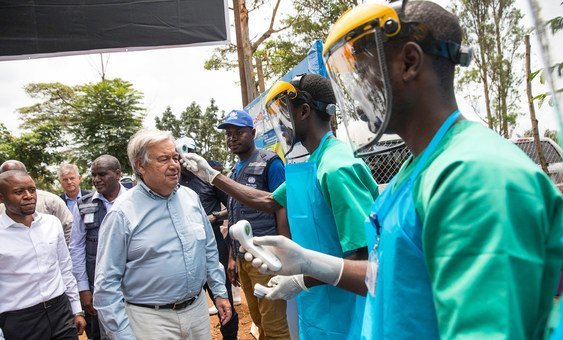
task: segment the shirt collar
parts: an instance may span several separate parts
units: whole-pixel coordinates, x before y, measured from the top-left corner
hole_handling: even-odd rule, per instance
[[[16,222],[11,218],[7,215],[6,211],[0,215],[0,229],[7,229],[17,224],[22,224],[17,222]],[[34,212],[33,217],[34,222],[38,220],[40,217],[37,212]]]
[[[96,191],[93,195],[91,200],[98,199],[105,202],[111,203],[113,202],[109,202],[103,195]],[[118,194],[116,198],[120,196],[128,190],[121,184],[120,185],[120,189]],[[115,202],[115,199],[114,200]]]
[[[151,189],[146,185],[142,179],[140,179],[138,183],[143,192],[153,199],[157,199],[158,198],[166,200],[170,198],[174,195],[176,194],[176,192],[180,186],[180,185],[181,184],[177,183],[171,194],[167,197],[165,197],[157,193]]]
[[[79,192],[75,199],[74,200],[67,195],[66,192],[64,193],[65,197],[66,202],[67,201],[71,200],[69,201],[76,201],[81,198],[81,190],[79,190]]]

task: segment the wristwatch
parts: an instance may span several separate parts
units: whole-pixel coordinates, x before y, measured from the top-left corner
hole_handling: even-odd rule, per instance
[[[76,313],[75,312],[74,316],[80,316],[85,317],[85,313],[84,311],[80,311]]]
[[[221,212],[219,211],[214,211],[211,213],[216,219],[217,220],[221,219]]]

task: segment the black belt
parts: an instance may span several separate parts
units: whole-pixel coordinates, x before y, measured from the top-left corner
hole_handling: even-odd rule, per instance
[[[47,309],[60,303],[65,296],[66,298],[66,294],[63,293],[62,295],[56,297],[41,303],[23,309],[11,311],[8,311],[1,314],[1,315],[8,314],[17,314],[34,311]]]
[[[130,302],[128,301],[129,304],[142,307],[149,308],[157,310],[161,309],[165,309],[180,310],[185,308],[189,306],[195,302],[199,295],[200,294],[181,302],[177,302],[169,304],[161,305],[157,305],[141,304]]]

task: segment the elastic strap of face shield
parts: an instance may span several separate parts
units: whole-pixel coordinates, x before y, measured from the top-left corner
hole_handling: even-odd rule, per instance
[[[469,47],[464,46],[452,41],[446,41],[435,39],[429,29],[425,24],[417,22],[407,22],[401,21],[401,30],[397,38],[411,38],[418,43],[425,53],[445,58],[457,65],[464,66],[469,66],[473,55],[473,49]]]
[[[300,99],[304,100],[306,102],[314,108],[324,120],[330,120],[332,116],[336,113],[336,105],[331,103],[327,103],[313,99],[313,97],[310,93],[306,91],[301,89],[301,83],[306,74],[300,74],[293,78],[290,83],[298,92],[292,96],[289,94],[290,99],[293,101]]]

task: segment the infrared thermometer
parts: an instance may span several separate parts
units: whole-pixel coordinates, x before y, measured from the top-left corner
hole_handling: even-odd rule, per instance
[[[281,269],[282,265],[279,259],[269,251],[263,247],[259,245],[254,244],[252,240],[253,236],[251,226],[249,222],[245,220],[240,220],[229,228],[230,237],[240,242],[241,245],[251,254],[255,257],[260,259],[263,263],[267,265],[270,271],[278,271]]]
[[[257,283],[254,287],[254,296],[256,296],[258,298],[263,298],[274,288],[270,287],[267,287]]]

